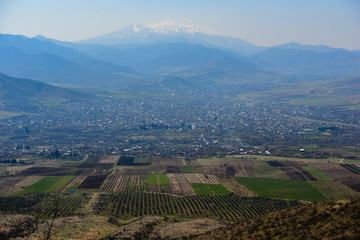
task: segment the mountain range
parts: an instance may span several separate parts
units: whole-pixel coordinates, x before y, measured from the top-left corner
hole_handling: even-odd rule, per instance
[[[88,88],[108,88],[122,90],[166,89],[170,91],[176,91],[180,85],[192,90],[199,91],[211,89],[231,88],[231,86],[254,87],[272,86],[293,81],[324,79],[351,78],[360,76],[360,52],[334,48],[322,45],[318,46],[302,45],[298,43],[292,43],[271,47],[262,47],[253,45],[243,40],[220,35],[195,25],[168,21],[162,23],[147,25],[131,25],[115,32],[76,42],[65,42],[40,36],[31,38],[17,35],[0,34],[0,72],[16,77],[27,78],[62,85],[73,85]]]

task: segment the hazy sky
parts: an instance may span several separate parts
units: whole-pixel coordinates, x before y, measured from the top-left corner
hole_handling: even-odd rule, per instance
[[[293,41],[305,44],[323,44],[335,47],[341,47],[349,49],[360,49],[360,0],[0,0],[0,33],[19,34],[30,36],[40,35],[61,40],[75,41],[92,37],[102,34],[116,31],[129,24],[149,24],[168,20],[192,22],[222,34],[243,39],[257,45],[270,46],[281,44]]]

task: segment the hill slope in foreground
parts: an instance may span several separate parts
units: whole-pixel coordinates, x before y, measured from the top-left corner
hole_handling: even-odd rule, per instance
[[[319,202],[310,205],[306,205],[295,208],[274,212],[269,214],[236,224],[230,225],[216,230],[205,235],[200,236],[196,239],[282,239],[360,239],[360,197],[344,200]]]
[[[207,218],[180,220],[173,217],[159,216],[145,216],[123,221],[113,216],[108,217],[99,215],[81,214],[69,217],[56,218],[51,231],[51,239],[168,239],[360,239],[360,200],[359,196],[350,199],[319,202],[279,211],[246,220],[235,224],[227,225],[218,220]],[[17,237],[23,237],[33,239],[38,239],[46,235],[52,220],[42,221],[37,222],[35,217],[27,215],[5,215],[0,216],[0,239],[7,239]]]

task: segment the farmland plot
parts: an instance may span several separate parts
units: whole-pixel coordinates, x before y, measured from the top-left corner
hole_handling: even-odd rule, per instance
[[[37,193],[39,192],[44,193],[57,192],[59,191],[72,180],[74,176],[53,176],[51,177],[45,177],[43,178],[39,181],[35,183],[18,193],[20,196],[31,193]]]
[[[301,161],[295,161],[283,160],[279,161],[277,160],[274,160],[270,161],[266,161],[270,166],[275,167],[294,167],[303,166],[307,166],[307,164],[305,162]]]
[[[34,184],[44,178],[44,176],[27,176],[22,180],[9,188],[5,193],[5,195],[11,195],[18,192],[23,190],[28,187]]]
[[[356,192],[347,186],[343,184],[338,182],[322,181],[312,181],[308,183],[312,184],[315,188],[316,188],[325,196],[329,199],[340,199],[349,198],[360,194]]]
[[[148,191],[153,192],[171,193],[171,191],[168,179],[167,178],[166,174],[149,174],[151,175],[147,175],[147,183]]]
[[[41,167],[31,167],[33,168],[29,168],[21,172],[20,175],[31,175],[50,176],[64,176],[73,174],[74,170],[75,169],[69,168],[59,168]]]
[[[185,196],[191,196],[195,195],[195,193],[193,189],[190,185],[186,179],[185,175],[183,174],[175,174],[176,181],[178,182],[181,189],[182,195]]]
[[[196,174],[184,174],[188,182],[192,184],[220,184],[220,183],[217,177],[213,175],[209,175],[194,173]]]
[[[169,215],[185,217],[209,217],[229,221],[237,221],[242,220],[262,214],[286,208],[297,206],[301,204],[299,201],[293,200],[288,201],[280,199],[275,199],[259,197],[241,197],[234,194],[218,195],[201,195],[186,197],[180,197],[167,194],[139,192],[123,192],[115,194],[101,194],[98,201],[93,207],[95,214],[114,215],[121,218],[137,217],[147,215]]]
[[[117,175],[111,174],[105,181],[101,187],[100,190],[106,192],[114,192],[133,191],[145,191],[146,189],[146,179],[139,175]]]
[[[256,194],[245,187],[232,178],[226,177],[219,177],[220,184],[221,184],[231,191],[237,195],[241,196],[250,197],[257,196],[257,194]]]
[[[306,181],[307,179],[302,173],[293,168],[287,167],[282,167],[281,170],[285,172],[289,177],[290,179],[295,180],[302,180]]]
[[[245,186],[259,195],[269,197],[281,198],[314,201],[326,200],[326,197],[321,194],[318,189],[315,188],[306,181],[296,180],[273,179],[255,178],[236,178],[237,181]]]
[[[80,184],[78,188],[89,189],[99,189],[102,184],[106,178],[108,176],[106,175],[89,175],[91,176],[87,176],[84,181]]]
[[[112,171],[112,169],[96,169],[90,168],[86,168],[84,169],[80,169],[76,171],[75,175],[107,175],[111,173]]]
[[[120,156],[116,155],[106,155],[108,156],[103,156],[100,160],[99,162],[102,163],[110,163],[114,164],[117,163],[118,159],[119,161]]]
[[[23,181],[23,180],[27,178],[24,176],[18,176],[14,177],[10,176],[12,177],[7,177],[2,179],[0,182],[0,194],[2,194],[6,192],[13,186]]]
[[[360,175],[348,170],[347,168],[341,166],[341,164],[323,164],[313,163],[313,165],[317,167],[320,170],[333,179],[338,182],[341,182],[353,189],[359,192],[360,190]]]

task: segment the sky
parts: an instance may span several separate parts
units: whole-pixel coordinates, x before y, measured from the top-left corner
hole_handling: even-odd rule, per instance
[[[324,44],[329,46],[360,50],[360,0],[354,0],[202,0],[50,0],[0,0],[0,33],[25,35],[30,37],[38,35],[65,41],[77,41],[116,31],[130,24],[151,24],[168,20],[179,22],[191,22],[224,35],[239,38],[260,46],[272,46],[292,42],[314,45]]]

